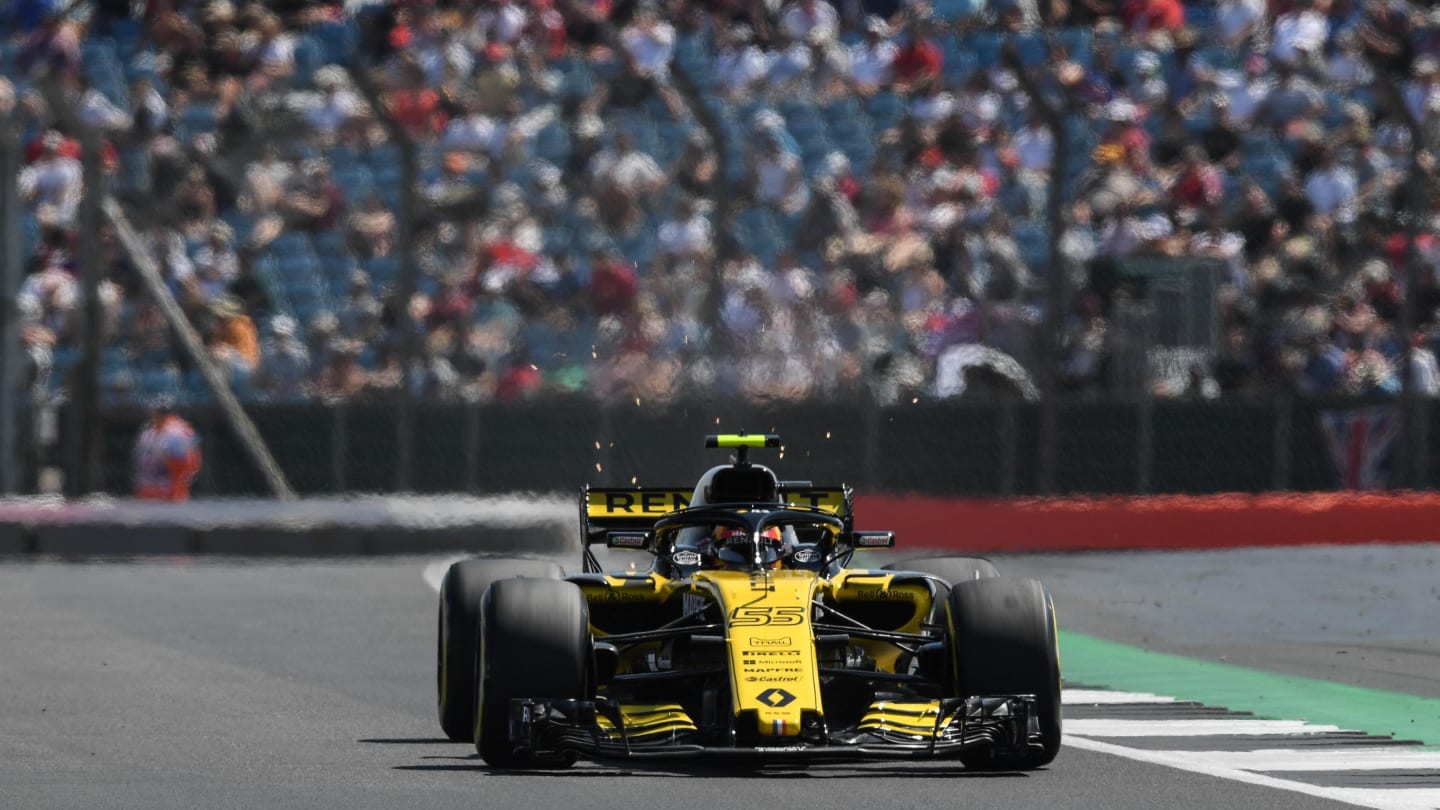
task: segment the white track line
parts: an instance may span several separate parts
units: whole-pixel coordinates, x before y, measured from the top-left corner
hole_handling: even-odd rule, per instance
[[[1248,751],[1180,751],[1162,752],[1193,758],[1213,765],[1259,772],[1270,772],[1396,770],[1440,770],[1440,752],[1408,748],[1378,746],[1308,751],[1288,749],[1264,749]]]
[[[1162,704],[1175,703],[1177,698],[1145,693],[1082,689],[1067,689],[1062,690],[1062,705],[1069,705],[1151,704]]]
[[[1440,790],[1431,789],[1395,790],[1325,787],[1287,780],[1209,762],[1199,758],[1197,752],[1147,751],[1100,741],[1071,736],[1067,733],[1064,745],[1072,747],[1117,756],[1137,761],[1160,765],[1243,783],[1300,793],[1330,800],[1382,810],[1431,810],[1440,805]]]
[[[1303,721],[1293,720],[1217,719],[1179,720],[1085,719],[1075,719],[1064,722],[1065,733],[1089,737],[1167,737],[1257,735],[1285,734],[1290,735],[1320,734],[1341,731],[1337,725],[1309,724]]]

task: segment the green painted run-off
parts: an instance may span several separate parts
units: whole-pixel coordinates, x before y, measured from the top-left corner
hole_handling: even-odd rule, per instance
[[[1252,712],[1259,718],[1300,720],[1408,740],[1416,740],[1432,746],[1440,745],[1440,699],[1400,694],[1303,677],[1277,674],[1242,667],[1149,651],[1072,632],[1059,631],[1062,672],[1067,683],[1134,692],[1147,692],[1234,710]]]

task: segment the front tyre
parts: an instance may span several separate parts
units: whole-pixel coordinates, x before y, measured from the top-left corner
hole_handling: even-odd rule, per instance
[[[563,767],[573,763],[573,759],[537,760],[511,746],[509,730],[510,704],[516,698],[588,700],[593,692],[592,651],[587,606],[579,586],[562,580],[512,579],[493,583],[483,600],[479,637],[477,715],[474,728],[476,749],[487,764],[495,768]]]
[[[1055,758],[1061,743],[1061,684],[1053,602],[1041,582],[1026,578],[986,578],[955,584],[947,601],[947,621],[956,695],[963,697],[982,695],[1034,695],[1042,749],[1019,754],[999,755],[987,748],[967,753],[960,758],[967,768],[990,770],[1022,770],[1044,766]]]
[[[516,577],[535,577],[558,580],[563,574],[559,566],[550,562],[530,560],[498,560],[468,559],[451,564],[442,582],[439,603],[437,642],[437,706],[442,729],[451,740],[473,742],[474,736],[476,682],[475,678],[476,642],[480,618],[481,597],[494,581]]]

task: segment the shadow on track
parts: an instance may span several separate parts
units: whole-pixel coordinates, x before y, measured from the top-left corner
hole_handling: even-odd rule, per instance
[[[484,764],[476,754],[466,757],[426,756],[421,760],[444,760],[448,762],[394,766],[393,770],[412,771],[455,772],[466,771],[501,776],[544,776],[554,778],[599,778],[632,777],[701,779],[785,779],[799,777],[817,779],[869,779],[889,777],[967,779],[1029,778],[1027,772],[994,772],[967,770],[957,764],[949,765],[873,762],[793,764],[747,767],[733,767],[722,764],[647,764],[641,768],[631,764],[587,763],[573,769],[560,770],[550,769],[516,770],[494,769]]]
[[[357,740],[358,743],[386,745],[416,745],[449,744],[454,742],[447,738],[366,738]]]

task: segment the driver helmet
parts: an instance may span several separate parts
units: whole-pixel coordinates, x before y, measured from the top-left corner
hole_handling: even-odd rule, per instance
[[[719,526],[711,536],[709,562],[711,567],[732,570],[750,570],[756,559],[750,543],[750,534],[746,529],[732,526]],[[763,566],[771,569],[778,568],[791,550],[784,540],[781,527],[771,526],[760,532],[760,560]]]

